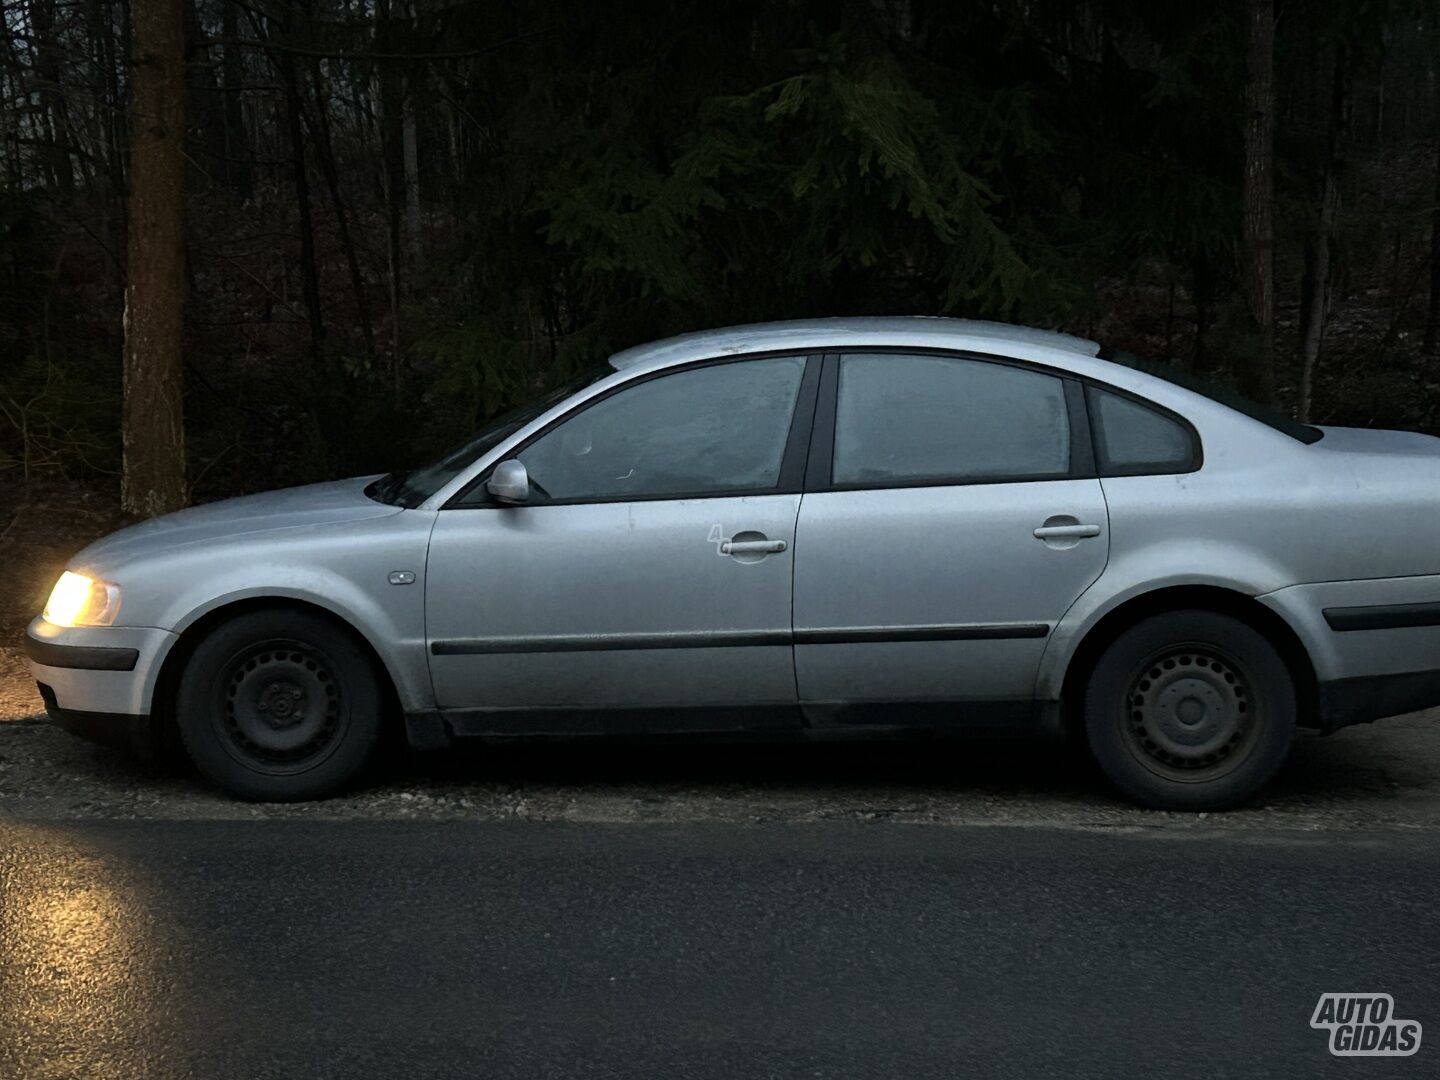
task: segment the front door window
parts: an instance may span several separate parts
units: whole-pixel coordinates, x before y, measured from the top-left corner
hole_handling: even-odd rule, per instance
[[[762,493],[776,489],[805,361],[801,356],[712,364],[646,380],[602,399],[563,421],[516,455],[525,466],[538,503]]]

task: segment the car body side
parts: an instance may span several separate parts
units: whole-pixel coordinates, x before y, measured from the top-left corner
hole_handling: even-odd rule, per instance
[[[785,333],[740,328],[724,340],[698,334],[617,355],[615,372],[541,415],[462,471],[414,510],[365,500],[366,478],[291,490],[288,517],[257,503],[254,519],[234,511],[247,500],[196,509],[119,532],[76,555],[70,568],[122,584],[119,626],[59,628],[37,618],[28,635],[42,646],[135,653],[128,670],[45,664],[55,653],[31,646],[32,668],[53,710],[134,716],[162,711],[164,689],[194,636],[225,612],[259,602],[293,603],[323,610],[361,635],[384,668],[403,712],[421,716],[435,711],[425,627],[425,568],[432,526],[449,502],[530,437],[586,401],[646,374],[714,358],[786,351],[816,355],[850,349],[938,349],[1023,363],[1132,395],[1183,417],[1198,432],[1204,459],[1194,472],[1100,478],[1108,514],[1109,553],[1103,571],[1050,630],[1035,676],[1035,702],[1062,703],[1089,648],[1159,596],[1228,605],[1262,623],[1267,612],[1292,635],[1298,676],[1313,708],[1301,722],[1325,729],[1440,702],[1440,625],[1379,625],[1370,629],[1336,630],[1326,612],[1366,608],[1407,609],[1440,601],[1440,441],[1416,434],[1332,431],[1310,446],[1189,390],[1095,356],[1093,344],[1041,332],[953,332],[940,320],[797,324]],[[386,585],[392,571],[415,574],[412,585]],[[804,559],[803,538],[792,555]]]

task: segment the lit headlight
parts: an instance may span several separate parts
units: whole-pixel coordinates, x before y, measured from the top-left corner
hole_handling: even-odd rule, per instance
[[[57,626],[103,626],[112,624],[118,614],[120,599],[119,586],[109,583],[96,581],[84,575],[66,571],[60,577],[53,588],[43,613],[45,620]]]

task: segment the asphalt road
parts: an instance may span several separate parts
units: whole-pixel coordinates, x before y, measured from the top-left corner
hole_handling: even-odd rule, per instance
[[[1432,832],[1234,832],[826,823],[625,825],[470,821],[70,821],[0,823],[0,1075],[7,1077],[688,1077],[1087,1077],[1434,1076],[1440,1058],[1440,925],[1435,915],[1440,856]],[[1335,1060],[1308,1020],[1321,991],[1390,992],[1398,1015],[1424,1023],[1427,1040],[1413,1059]]]

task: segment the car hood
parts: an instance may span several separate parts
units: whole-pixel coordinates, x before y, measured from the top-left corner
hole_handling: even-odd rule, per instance
[[[1396,455],[1418,457],[1440,457],[1440,438],[1415,432],[1361,428],[1322,426],[1324,437],[1312,445],[1315,450],[1352,453]]]
[[[71,567],[81,570],[101,569],[177,547],[299,527],[329,525],[402,513],[402,508],[373,501],[363,491],[376,477],[368,476],[274,491],[201,505],[124,528],[93,543],[70,561]]]

